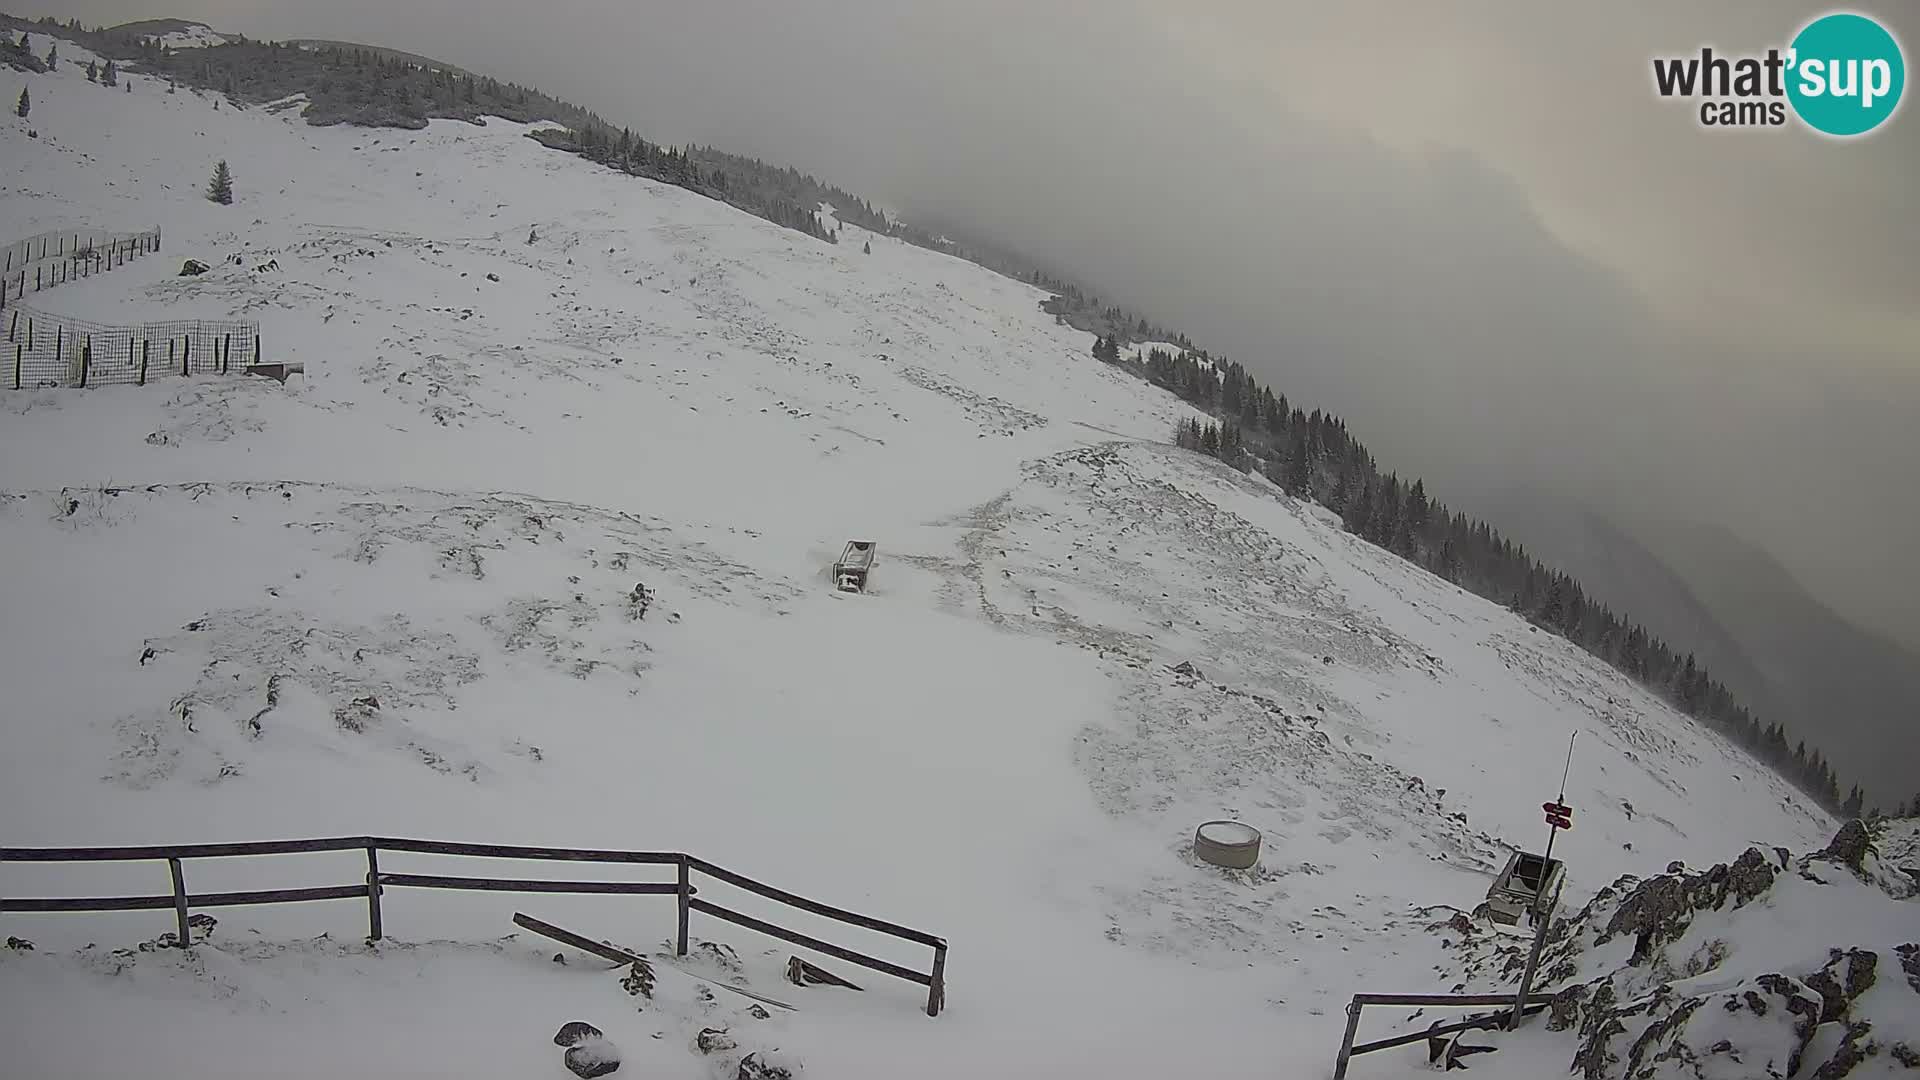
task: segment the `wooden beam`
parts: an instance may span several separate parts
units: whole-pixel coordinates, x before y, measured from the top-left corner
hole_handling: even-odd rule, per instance
[[[725,882],[791,906],[822,916],[937,948],[945,945],[944,939],[900,925],[827,905],[776,888],[724,869],[699,858],[691,858],[690,863],[694,869]]]
[[[694,897],[689,903],[693,909],[759,932],[874,970],[925,986],[931,986],[932,976],[885,961],[763,921]]]
[[[508,879],[384,873],[378,876],[379,885],[457,890],[539,893],[619,894],[630,895],[676,895],[679,887],[673,883],[639,882],[589,882],[543,879]]]

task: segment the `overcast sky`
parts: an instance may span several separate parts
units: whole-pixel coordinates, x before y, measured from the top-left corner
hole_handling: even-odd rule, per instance
[[[1920,116],[1911,102],[1875,136],[1839,143],[1794,128],[1703,132],[1691,107],[1653,97],[1650,56],[1780,46],[1820,7],[1803,4],[1282,3],[1275,0],[905,3],[895,0],[542,0],[74,0],[60,5],[4,0],[21,14],[77,15],[90,24],[175,14],[259,37],[348,37],[420,52],[577,100],[662,142],[696,141],[794,164],[926,220],[945,221],[1043,257],[1266,375],[1297,401],[1341,412],[1388,466],[1425,475],[1436,492],[1461,502],[1542,487],[1570,492],[1618,515],[1680,515],[1725,523],[1759,541],[1844,611],[1920,643],[1920,238]],[[1915,62],[1920,9],[1886,0],[1856,6],[1894,29]]]

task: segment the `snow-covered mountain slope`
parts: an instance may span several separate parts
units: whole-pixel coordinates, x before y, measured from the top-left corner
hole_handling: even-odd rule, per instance
[[[177,19],[157,19],[119,25],[113,28],[114,32],[127,33],[152,39],[158,45],[170,49],[213,47],[228,43],[228,37],[203,23]]]
[[[11,846],[184,842],[352,834],[688,851],[791,890],[945,936],[949,1011],[929,1021],[914,987],[860,971],[861,995],[777,983],[784,945],[707,919],[694,932],[736,947],[760,987],[803,1008],[765,1023],[713,1006],[822,1077],[1316,1074],[1328,1067],[1350,993],[1447,987],[1432,908],[1475,906],[1510,845],[1535,846],[1574,731],[1569,900],[1580,904],[1618,877],[1756,845],[1821,846],[1834,823],[1755,764],[1573,647],[1348,536],[1322,511],[1166,442],[1185,405],[1090,358],[1091,339],[1040,313],[1034,288],[850,226],[829,246],[696,196],[544,150],[510,122],[398,132],[305,127],[296,108],[244,110],[130,74],[133,92],[103,90],[69,67],[34,81],[32,121],[0,120],[0,233],[164,227],[164,253],[28,299],[37,310],[109,323],[200,317],[258,319],[267,358],[305,363],[296,378],[155,379],[148,387],[0,392],[1,842]],[[509,933],[515,909],[647,949],[672,933],[673,905],[636,898],[394,893],[380,947],[353,945],[365,914],[351,903],[232,909],[194,954],[125,948],[171,927],[167,913],[6,917],[35,953],[0,953],[0,1039],[29,1074],[274,1075],[560,1076],[554,1027],[592,1020],[650,1076],[733,1075],[686,1044],[717,1014],[697,1000],[637,1013],[616,980]],[[157,866],[0,865],[0,895],[158,893]],[[340,884],[365,872],[355,857],[194,862],[193,889]],[[1266,837],[1259,869],[1224,875],[1188,854],[1193,827],[1216,816],[1244,819]],[[871,594],[835,596],[825,570],[848,538],[879,542]],[[923,955],[723,892],[723,902],[917,966]],[[239,199],[221,208],[201,194],[217,159],[231,162]],[[1355,1076],[1400,1075],[1416,1057],[1368,1057]],[[1516,1076],[1566,1055],[1551,1047],[1501,1064]],[[642,581],[659,597],[644,619],[628,601]],[[204,277],[173,277],[186,257],[214,265]]]

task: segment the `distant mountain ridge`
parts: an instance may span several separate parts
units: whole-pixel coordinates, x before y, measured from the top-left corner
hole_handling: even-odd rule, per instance
[[[1920,657],[1828,608],[1773,557],[1722,525],[1702,524],[1619,526],[1597,511],[1570,500],[1555,502],[1531,498],[1488,508],[1538,555],[1575,575],[1607,603],[1631,612],[1662,637],[1684,643],[1767,722],[1780,721],[1794,737],[1818,746],[1841,773],[1862,785],[1870,805],[1904,805],[1920,784],[1910,764],[1920,756]]]

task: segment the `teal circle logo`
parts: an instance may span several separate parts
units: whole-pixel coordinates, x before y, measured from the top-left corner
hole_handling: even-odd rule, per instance
[[[1880,126],[1896,112],[1904,89],[1905,74],[1903,53],[1893,35],[1873,19],[1851,12],[1824,15],[1805,26],[1791,42],[1790,74],[1787,95],[1796,114],[1812,128],[1827,135],[1845,137],[1864,134]]]

